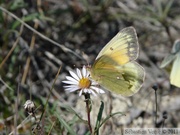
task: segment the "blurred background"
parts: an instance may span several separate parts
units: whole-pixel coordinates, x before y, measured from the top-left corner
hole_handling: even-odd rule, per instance
[[[172,86],[169,82],[169,77],[171,65],[164,69],[160,69],[161,62],[171,51],[174,41],[180,38],[180,0],[73,0],[1,0],[0,5],[0,134],[12,134],[17,127],[16,133],[25,134],[32,134],[32,129],[36,124],[34,119],[26,113],[23,106],[27,99],[31,99],[37,107],[36,114],[37,120],[42,113],[46,101],[48,101],[48,106],[42,119],[41,134],[68,134],[68,130],[57,117],[57,113],[63,120],[67,122],[77,134],[82,135],[88,133],[88,126],[80,120],[74,112],[62,106],[67,105],[73,108],[77,114],[86,120],[86,113],[84,97],[79,97],[77,92],[70,93],[64,92],[62,81],[65,80],[65,76],[69,75],[68,71],[93,63],[98,53],[109,40],[118,32],[125,27],[132,26],[136,29],[139,40],[140,48],[140,54],[137,61],[143,66],[146,72],[146,77],[143,86],[139,92],[131,97],[127,98],[115,95],[106,91],[106,93],[97,97],[92,97],[92,110],[91,114],[92,120],[92,126],[94,128],[101,99],[105,105],[103,116],[104,118],[111,113],[118,112],[123,112],[127,116],[120,116],[116,115],[108,120],[101,129],[101,134],[121,134],[124,128],[165,127],[173,128],[180,127],[180,91],[178,87]],[[155,91],[151,88],[155,85],[158,85],[157,94],[157,106],[155,103]],[[52,93],[50,92],[57,73],[60,66],[61,69],[53,89]],[[157,107],[157,123],[155,125],[155,108]],[[50,99],[46,99],[50,94]]]

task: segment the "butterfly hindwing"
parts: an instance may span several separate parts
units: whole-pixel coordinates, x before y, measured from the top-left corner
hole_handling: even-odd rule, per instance
[[[140,88],[144,79],[144,69],[139,64],[134,61],[133,61],[121,66],[115,62],[113,64],[113,60],[107,56],[102,56],[94,65],[94,67],[92,67],[94,71],[91,75],[93,79],[97,82],[103,87],[108,90],[113,92],[117,94],[120,94],[124,96],[130,96],[137,92]]]

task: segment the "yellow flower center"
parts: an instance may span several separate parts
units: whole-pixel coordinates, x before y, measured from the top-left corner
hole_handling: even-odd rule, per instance
[[[83,78],[81,79],[80,79],[79,83],[79,87],[82,88],[89,88],[91,84],[91,81],[87,78]]]

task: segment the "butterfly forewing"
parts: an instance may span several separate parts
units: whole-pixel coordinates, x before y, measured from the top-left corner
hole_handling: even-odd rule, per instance
[[[132,27],[129,27],[125,28],[118,33],[117,34],[113,39],[108,42],[102,50],[101,50],[96,59],[100,58],[103,55],[107,55],[113,57],[118,63],[122,65],[132,60],[135,60],[138,56],[139,46],[136,32],[134,28]]]

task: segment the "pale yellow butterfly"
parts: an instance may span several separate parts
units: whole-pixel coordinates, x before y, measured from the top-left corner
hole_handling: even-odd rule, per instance
[[[179,87],[180,87],[180,39],[179,39],[175,41],[172,49],[170,54],[164,58],[164,60],[162,62],[160,67],[163,68],[168,65],[172,62],[173,62],[173,63],[170,75],[170,82],[171,84],[176,86]]]
[[[138,92],[141,87],[145,77],[145,72],[142,66],[139,65],[135,60],[137,59],[139,52],[139,45],[136,32],[134,28],[132,27],[127,27],[122,30],[112,39],[105,46],[100,52],[90,70],[91,76],[93,80],[94,80],[104,88],[110,91],[123,96],[130,96]]]

